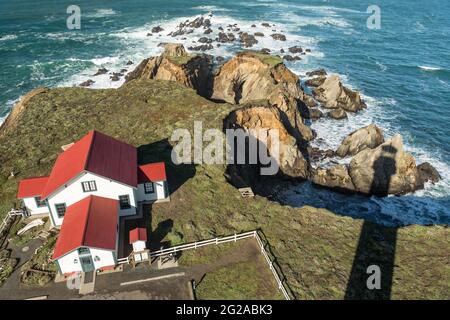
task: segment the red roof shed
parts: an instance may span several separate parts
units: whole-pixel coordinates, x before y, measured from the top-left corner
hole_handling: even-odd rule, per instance
[[[131,230],[129,234],[129,243],[132,244],[137,241],[147,241],[147,229],[145,228],[136,228],[132,230]]]

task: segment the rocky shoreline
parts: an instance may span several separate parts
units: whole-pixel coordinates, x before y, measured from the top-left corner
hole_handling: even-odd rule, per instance
[[[337,150],[322,150],[309,146],[316,135],[306,123],[307,119],[314,121],[323,116],[327,116],[338,121],[347,117],[347,113],[356,113],[368,107],[358,92],[351,90],[343,85],[338,75],[330,75],[323,69],[311,71],[307,74],[310,78],[304,83],[313,90],[311,96],[300,84],[300,79],[284,65],[281,57],[258,51],[243,51],[237,54],[233,58],[218,66],[214,64],[215,59],[209,55],[188,53],[180,43],[160,44],[166,49],[161,56],[148,58],[141,62],[138,67],[127,75],[127,82],[137,79],[154,79],[174,81],[193,89],[200,95],[215,102],[224,102],[241,106],[224,120],[224,128],[241,128],[247,131],[255,130],[277,129],[280,133],[280,173],[277,178],[309,180],[316,185],[340,192],[382,196],[406,194],[424,188],[424,184],[429,181],[434,183],[440,180],[439,173],[428,163],[417,165],[414,158],[403,150],[402,136],[397,135],[385,142],[382,130],[375,125],[369,125],[348,135]],[[236,185],[249,185],[256,189],[261,178],[245,165],[233,165],[228,168],[231,182]],[[326,168],[317,165],[317,160],[332,157],[342,158],[351,157],[349,164],[339,164]],[[319,108],[331,110],[324,115]]]

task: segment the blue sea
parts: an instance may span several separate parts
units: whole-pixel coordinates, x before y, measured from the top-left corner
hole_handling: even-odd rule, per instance
[[[345,196],[314,188],[308,183],[296,185],[279,191],[278,197],[282,201],[293,206],[311,205],[330,209],[339,214],[368,219],[387,225],[430,224],[450,224],[450,2],[445,0],[410,1],[386,0],[369,1],[359,0],[310,0],[206,1],[180,0],[76,1],[81,10],[81,30],[69,30],[66,25],[66,9],[74,1],[1,0],[0,5],[0,118],[5,117],[14,103],[25,93],[39,86],[59,87],[76,85],[88,79],[94,80],[93,88],[108,88],[121,86],[124,80],[113,82],[108,75],[92,76],[101,66],[116,72],[124,68],[131,70],[144,58],[161,53],[157,43],[168,41],[184,42],[187,46],[194,44],[204,30],[176,38],[166,35],[181,22],[210,13],[214,38],[218,27],[236,23],[242,31],[262,31],[265,35],[253,49],[270,48],[275,55],[295,44],[313,50],[300,61],[286,63],[292,70],[303,77],[307,71],[320,67],[340,75],[345,84],[361,91],[369,106],[366,110],[343,121],[320,120],[311,125],[319,134],[314,144],[323,148],[336,148],[347,134],[372,122],[383,128],[387,137],[401,132],[407,150],[415,156],[418,163],[428,161],[437,168],[443,178],[437,185],[426,185],[425,190],[401,197],[371,198],[356,196]],[[367,28],[367,8],[374,3],[381,9],[381,28],[377,30]],[[227,58],[240,49],[238,42],[212,49],[209,53]],[[274,32],[270,28],[287,35],[287,42],[275,41],[269,35]],[[147,36],[152,27],[159,25],[165,30],[158,35]],[[274,24],[272,28],[262,27],[262,21]],[[125,65],[129,59],[134,65]]]

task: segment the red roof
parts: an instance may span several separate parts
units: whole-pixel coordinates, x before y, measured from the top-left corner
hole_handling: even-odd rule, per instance
[[[139,166],[138,171],[138,183],[150,182],[165,181],[166,179],[165,163],[163,162],[160,162],[156,163],[152,163]]]
[[[115,200],[91,195],[73,204],[67,208],[61,228],[60,233],[53,252],[53,259],[56,259],[80,247],[89,247],[110,250],[115,250],[116,246],[118,217],[118,200]]]
[[[91,131],[65,151],[59,155],[52,170],[49,178],[41,197],[45,198],[62,186],[64,185],[84,171],[88,171],[95,174],[132,186],[137,186],[136,167],[137,169],[137,152],[135,147],[120,141],[96,131]]]
[[[24,179],[19,182],[17,197],[17,198],[21,199],[30,197],[34,197],[41,196],[49,177],[33,177],[35,178],[30,178]]]
[[[137,241],[147,241],[147,232],[146,228],[136,228],[132,230],[131,230],[129,234],[129,243],[131,244]]]

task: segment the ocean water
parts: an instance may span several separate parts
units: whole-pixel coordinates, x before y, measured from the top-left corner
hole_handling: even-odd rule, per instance
[[[104,67],[115,72],[125,68],[131,71],[143,58],[161,53],[157,43],[168,41],[183,42],[186,46],[194,45],[204,30],[176,38],[167,36],[180,22],[210,13],[214,38],[218,27],[236,23],[242,31],[262,31],[265,35],[253,49],[269,48],[276,54],[294,44],[313,50],[300,61],[286,63],[293,71],[303,77],[307,71],[322,67],[341,76],[345,84],[362,92],[370,107],[344,121],[319,120],[311,125],[319,136],[314,143],[322,148],[336,148],[344,137],[354,130],[370,123],[375,123],[383,128],[387,138],[398,132],[402,134],[406,149],[416,157],[418,163],[428,161],[436,167],[444,179],[436,185],[427,185],[424,190],[406,196],[381,198],[374,197],[346,196],[314,188],[308,182],[277,191],[280,201],[294,206],[311,205],[330,209],[340,214],[363,218],[389,225],[426,224],[450,224],[450,2],[441,0],[418,1],[378,0],[377,4],[381,10],[381,30],[370,30],[365,23],[370,14],[365,11],[374,1],[354,0],[306,0],[208,1],[178,0],[78,1],[81,11],[81,30],[68,30],[66,26],[67,8],[73,1],[54,1],[18,0],[0,2],[0,119],[6,116],[20,96],[38,86],[74,86],[88,79],[94,80],[93,88],[119,87],[124,81],[111,82],[109,74],[93,77],[98,68]],[[230,57],[241,48],[237,42],[207,51],[211,54]],[[287,35],[287,42],[272,40],[272,29]],[[146,36],[151,28],[160,24],[165,30],[158,35]],[[270,28],[262,27],[262,21],[275,25]],[[128,60],[133,61],[133,65],[125,65]]]

